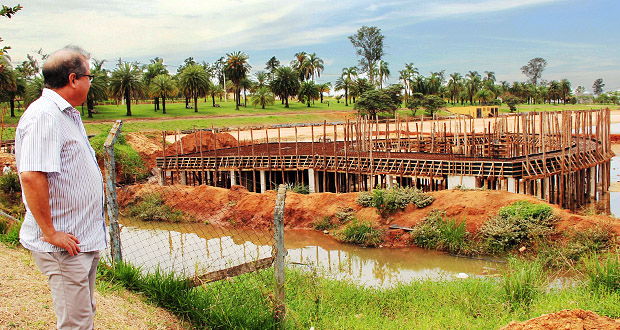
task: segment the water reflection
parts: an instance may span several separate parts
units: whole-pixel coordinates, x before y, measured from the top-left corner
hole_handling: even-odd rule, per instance
[[[400,249],[374,249],[342,244],[319,232],[304,230],[290,230],[285,233],[285,244],[288,251],[287,262],[292,265],[312,271],[316,270],[323,275],[336,279],[346,279],[365,286],[391,286],[397,283],[426,279],[438,280],[451,279],[458,273],[466,273],[470,276],[480,276],[497,271],[498,264],[491,261],[477,260],[460,258],[437,252],[414,248]],[[152,271],[157,268],[189,276],[199,275],[271,256],[271,247],[273,243],[270,232],[251,230],[243,230],[208,226],[200,223],[192,224],[157,223],[121,219],[122,228],[121,233],[124,260],[141,267],[146,271]]]

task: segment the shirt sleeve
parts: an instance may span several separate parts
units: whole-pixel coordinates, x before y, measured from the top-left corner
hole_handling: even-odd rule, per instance
[[[20,173],[26,171],[55,172],[60,172],[60,157],[62,149],[62,145],[58,127],[59,123],[56,117],[47,113],[42,113],[37,116],[31,117],[23,127],[19,133],[21,137],[20,167],[19,169]]]

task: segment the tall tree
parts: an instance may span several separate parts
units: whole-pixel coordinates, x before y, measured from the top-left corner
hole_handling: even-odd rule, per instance
[[[469,72],[466,76],[468,79],[465,86],[466,86],[467,94],[468,95],[470,100],[470,104],[474,105],[473,104],[474,97],[479,90],[480,90],[481,78],[478,72],[476,71],[469,71]]]
[[[282,98],[285,103],[285,108],[289,108],[288,98],[295,96],[299,92],[300,84],[297,71],[290,67],[286,66],[281,66],[275,70],[275,75],[273,79],[270,84],[271,90],[277,95]]]
[[[385,82],[389,77],[390,76],[389,63],[382,60],[377,61],[377,81],[379,88],[383,88],[383,82]]]
[[[357,76],[357,67],[342,68],[341,81],[335,83],[340,87],[336,87],[337,90],[345,90],[345,106],[348,106],[349,94],[350,88],[353,83],[353,79]]]
[[[193,99],[194,103],[194,112],[198,112],[197,104],[198,102],[198,98],[207,95],[210,84],[210,78],[203,66],[196,64],[192,64],[192,65],[185,67],[178,77],[180,89],[186,97]]]
[[[329,93],[331,88],[331,83],[327,82],[328,83],[319,84],[317,85],[320,95],[320,102],[323,103],[323,93]]]
[[[461,90],[462,85],[461,84],[462,77],[460,73],[456,72],[450,74],[450,79],[448,83],[448,90],[450,91],[451,99],[452,104],[454,105],[457,98]]]
[[[312,53],[307,57],[303,66],[304,74],[305,79],[308,80],[310,77],[313,82],[315,75],[319,78],[321,73],[324,69],[324,61],[317,56],[316,53]]]
[[[603,92],[603,88],[605,85],[602,78],[599,78],[595,80],[592,87],[593,89],[593,94],[597,96]]]
[[[126,104],[127,116],[131,116],[131,99],[142,95],[144,86],[142,80],[142,71],[135,64],[126,62],[124,63],[120,63],[111,75],[109,88],[112,95],[115,99],[120,100],[124,99]]]
[[[156,58],[150,60],[150,64],[149,64],[144,67],[145,71],[143,75],[144,85],[148,87],[151,83],[152,79],[159,75],[164,74],[168,74],[168,70],[163,63],[163,59],[158,57],[154,57]],[[154,96],[154,109],[159,111],[159,96]]]
[[[536,86],[538,84],[538,80],[540,79],[545,68],[547,64],[547,61],[540,57],[537,57],[530,60],[525,66],[521,67],[522,73],[526,75],[531,83]]]
[[[236,52],[227,54],[226,65],[225,63],[224,69],[225,75],[232,81],[235,86],[236,106],[236,110],[239,110],[240,96],[240,86],[241,81],[245,78],[250,71],[251,67],[249,63],[247,62],[249,58],[245,53],[238,51]]]
[[[93,62],[93,66],[91,69],[91,73],[94,77],[87,95],[87,104],[88,118],[93,118],[94,102],[104,100],[108,98],[107,92],[109,83],[107,73],[102,67],[104,60],[100,61],[94,60]]]
[[[269,72],[272,76],[274,72],[280,65],[280,61],[275,58],[277,57],[273,56],[266,62],[266,64],[265,69],[269,71]]]
[[[351,42],[356,49],[357,56],[361,56],[359,63],[361,71],[369,74],[369,79],[371,83],[374,83],[374,78],[372,74],[372,69],[377,61],[379,61],[385,53],[383,47],[383,43],[384,37],[381,33],[380,29],[376,27],[372,27],[362,26],[355,34],[348,37]]]
[[[571,84],[569,80],[567,79],[562,79],[560,83],[560,85],[562,92],[562,96],[563,104],[566,104],[566,101],[569,96],[570,96],[571,92]]]
[[[263,71],[258,71],[255,75],[257,82],[257,86],[255,87],[259,88],[265,86],[267,86],[269,82],[269,74]]]
[[[166,115],[166,111],[165,104],[166,98],[174,95],[179,91],[175,82],[169,74],[166,73],[155,76],[151,81],[149,88],[150,93],[155,96],[161,97],[162,101],[162,113]]]

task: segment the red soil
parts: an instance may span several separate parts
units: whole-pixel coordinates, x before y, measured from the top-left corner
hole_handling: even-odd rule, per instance
[[[521,323],[512,322],[499,330],[609,330],[615,330],[620,329],[620,320],[614,320],[607,317],[601,316],[591,311],[586,311],[579,309],[574,310],[563,310],[555,313],[543,315]]]
[[[311,229],[313,221],[328,217],[334,218],[339,209],[348,207],[354,210],[357,218],[367,221],[371,221],[377,226],[387,229],[391,223],[407,227],[413,227],[418,223],[433,209],[445,210],[448,217],[452,217],[466,222],[466,227],[469,232],[477,232],[485,221],[496,214],[500,208],[519,200],[526,200],[536,203],[545,203],[533,197],[501,191],[472,191],[445,190],[430,193],[436,200],[428,207],[420,209],[410,204],[405,210],[396,212],[384,219],[379,216],[374,208],[364,208],[355,202],[358,193],[335,194],[331,193],[322,193],[303,195],[287,191],[284,218],[286,228]],[[118,189],[119,206],[123,207],[135,201],[141,196],[151,193],[160,193],[168,205],[192,215],[196,221],[208,221],[213,224],[249,228],[264,229],[272,227],[276,192],[271,190],[263,194],[248,192],[243,186],[234,186],[231,190],[207,186],[187,186],[179,185],[162,187],[150,184],[141,184]],[[581,216],[551,205],[560,220],[556,227],[560,231],[590,227],[595,223],[607,223],[620,235],[620,221],[606,216]],[[407,245],[409,236],[401,230],[389,230],[384,245],[398,247]]]

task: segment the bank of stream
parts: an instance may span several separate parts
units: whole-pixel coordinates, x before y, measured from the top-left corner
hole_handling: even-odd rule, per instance
[[[464,276],[473,277],[493,276],[499,272],[504,265],[502,260],[479,258],[475,259],[459,257],[440,252],[413,247],[405,248],[366,248],[354,245],[340,243],[333,238],[318,231],[299,229],[292,229],[285,232],[285,244],[288,253],[287,260],[289,266],[315,271],[329,278],[350,281],[359,285],[379,287],[391,287],[398,283],[405,283],[421,280],[449,280]],[[124,260],[149,271],[159,268],[190,276],[198,275],[270,256],[273,240],[271,231],[247,229],[228,228],[200,223],[179,223],[149,222],[127,219],[120,219],[123,226],[121,233]]]

